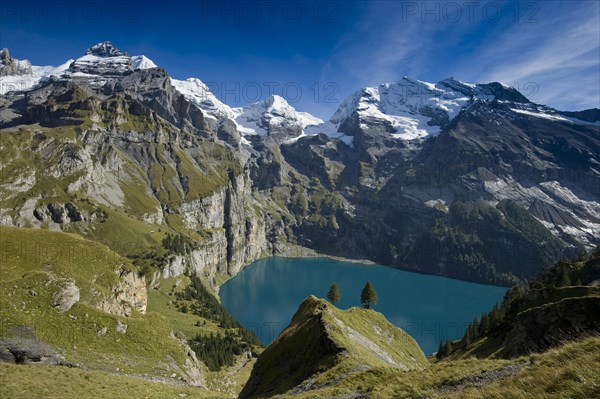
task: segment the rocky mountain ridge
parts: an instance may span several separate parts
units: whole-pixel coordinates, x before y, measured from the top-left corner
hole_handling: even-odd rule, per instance
[[[371,310],[355,308],[341,310],[322,299],[311,296],[303,301],[291,322],[272,344],[262,353],[253,369],[251,376],[241,393],[239,398],[269,397],[291,391],[298,393],[307,392],[324,385],[321,381],[324,377],[321,373],[337,375],[338,382],[357,369],[364,370],[380,367],[387,367],[405,371],[424,369],[428,364],[425,356],[414,339],[405,332],[389,323],[381,314]]]
[[[513,358],[535,352],[542,352],[570,341],[597,334],[600,330],[600,246],[593,251],[570,260],[562,260],[550,266],[524,284],[518,285],[508,290],[501,304],[483,315],[468,326],[463,339],[442,344],[437,358],[463,358],[472,356],[484,357]]]
[[[199,79],[175,80],[144,56],[130,57],[107,42],[91,47],[85,55],[58,68],[32,67],[32,74],[0,76],[0,84],[11,89],[0,99],[0,126],[3,137],[0,219],[4,224],[70,230],[101,241],[170,277],[190,270],[202,274],[213,287],[258,257],[302,248],[347,258],[368,259],[397,267],[488,283],[509,284],[533,274],[550,261],[597,244],[600,230],[600,160],[600,122],[594,110],[570,114],[532,103],[517,91],[497,83],[469,84],[450,79],[433,84],[405,78],[398,82],[361,90],[346,100],[328,122],[297,111],[278,96],[235,110],[220,102]],[[184,253],[173,253],[165,260],[154,255],[163,244],[151,237],[158,228],[185,236],[191,243]],[[108,223],[118,237],[127,237],[141,244],[135,249],[123,248],[103,231]],[[130,231],[144,231],[143,238],[131,238]]]

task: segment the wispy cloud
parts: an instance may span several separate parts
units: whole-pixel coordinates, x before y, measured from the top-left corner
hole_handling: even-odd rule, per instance
[[[482,62],[478,79],[484,81],[500,81],[507,84],[516,84],[521,87],[533,83],[537,87],[534,100],[560,108],[574,109],[589,107],[600,107],[600,3],[592,2],[580,7],[560,11],[541,19],[534,27],[522,25],[506,31],[486,49],[481,58]]]
[[[400,79],[399,71],[405,71],[409,76],[419,69],[420,53],[431,41],[438,26],[431,24],[423,24],[419,18],[404,18],[399,15],[398,6],[395,2],[375,1],[367,7],[361,21],[357,23],[353,31],[346,33],[340,40],[329,61],[324,67],[324,75],[339,75],[340,71],[356,81],[369,84],[381,83]]]
[[[600,106],[600,3],[596,1],[552,1],[536,2],[535,21],[525,20],[526,14],[522,13],[518,19],[513,18],[512,7],[524,7],[518,2],[501,3],[504,8],[503,19],[495,21],[479,16],[473,20],[468,18],[464,9],[462,19],[455,23],[449,20],[446,15],[425,15],[422,10],[443,7],[444,2],[407,2],[421,7],[416,14],[407,15],[403,2],[373,1],[353,31],[345,34],[339,41],[323,71],[324,79],[335,77],[342,87],[357,89],[363,86],[398,80],[404,75],[425,79],[436,80],[451,76],[461,80],[486,82],[497,81],[516,86],[533,100],[561,109],[580,109]]]

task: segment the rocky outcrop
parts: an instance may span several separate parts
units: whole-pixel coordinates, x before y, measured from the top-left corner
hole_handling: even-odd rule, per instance
[[[24,364],[59,365],[70,365],[65,362],[65,358],[52,349],[46,344],[35,339],[35,335],[32,333],[32,337],[22,336],[14,338],[0,338],[0,362]]]
[[[129,317],[135,310],[145,315],[147,304],[147,297],[146,282],[144,277],[137,274],[137,272],[117,271],[119,278],[117,285],[112,287],[110,297],[104,299],[96,305],[98,309],[111,314],[124,317]]]
[[[502,344],[501,357],[515,357],[532,352],[542,352],[549,348],[561,345],[565,342],[583,336],[600,332],[600,296],[589,296],[578,298],[566,298],[560,301],[529,309],[519,314],[512,328],[507,334]]]
[[[15,59],[11,57],[8,49],[4,48],[5,49],[0,50],[0,76],[5,76],[26,75],[32,73],[32,67],[31,63],[27,60],[20,61]]]
[[[486,357],[513,358],[526,355],[533,352],[543,352],[550,348],[557,347],[569,341],[591,336],[597,336],[600,332],[600,286],[596,285],[600,261],[600,248],[588,254],[581,254],[570,261],[562,260],[548,267],[529,281],[527,285],[517,285],[506,292],[502,304],[483,316],[480,322],[475,322],[470,325],[462,340],[442,346],[443,351],[440,357],[451,355],[455,357]]]
[[[173,332],[170,337],[178,342],[187,356],[182,370],[174,361],[171,361],[171,366],[177,370],[184,379],[188,385],[193,386],[206,388],[206,382],[202,363],[198,360],[195,352],[191,348],[186,340],[178,337]]]
[[[84,217],[74,204],[70,203],[62,204],[49,203],[45,208],[36,208],[33,212],[33,216],[40,221],[50,220],[53,222],[61,224],[66,223],[84,221]]]
[[[175,255],[170,258],[167,265],[165,265],[162,271],[162,277],[165,278],[175,277],[181,275],[185,272],[185,258],[180,255]]]
[[[122,334],[126,334],[128,326],[128,325],[124,323],[120,320],[117,320],[116,328],[116,332]]]
[[[80,291],[73,281],[68,281],[63,284],[59,285],[59,289],[53,296],[53,301],[52,306],[58,309],[59,311],[64,312],[68,311],[72,306],[80,300]]]

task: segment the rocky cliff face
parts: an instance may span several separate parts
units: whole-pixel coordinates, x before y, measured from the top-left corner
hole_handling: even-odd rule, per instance
[[[129,272],[117,271],[119,278],[118,282],[115,286],[111,287],[111,296],[105,299],[96,305],[98,309],[111,314],[124,317],[129,317],[134,310],[144,314],[146,313],[147,303],[147,291],[145,278],[136,272]]]
[[[507,334],[502,345],[501,356],[514,357],[531,352],[543,352],[549,348],[558,346],[576,337],[594,333],[600,331],[600,298],[590,296],[582,298],[578,297],[566,298],[558,302],[547,304],[538,308],[529,309],[519,316],[513,327]]]
[[[227,185],[211,195],[194,201],[183,203],[179,210],[181,216],[187,228],[208,230],[200,245],[195,246],[185,258],[181,256],[173,258],[172,262],[163,270],[163,276],[172,277],[181,274],[188,269],[193,272],[204,276],[214,289],[218,291],[218,285],[214,284],[217,274],[230,277],[237,274],[241,268],[255,260],[272,253],[275,249],[275,243],[268,237],[276,232],[276,226],[263,218],[251,207],[256,206],[251,195],[251,180],[243,174],[236,176],[230,175],[230,181]]]
[[[161,269],[163,276],[173,276],[188,270],[201,273],[213,287],[251,261],[295,244],[333,255],[372,260],[393,266],[488,283],[509,284],[532,275],[550,261],[598,243],[600,228],[599,122],[597,112],[564,113],[530,102],[517,91],[499,84],[469,84],[450,79],[433,84],[406,78],[394,83],[361,90],[345,101],[329,122],[295,110],[278,96],[235,110],[220,102],[199,79],[175,80],[146,58],[131,57],[107,42],[91,47],[84,56],[56,68],[37,67],[21,76],[0,76],[2,82],[19,83],[0,100],[0,127],[3,135],[0,216],[1,223],[73,231],[118,249],[113,236],[135,238],[136,247],[121,252]],[[165,233],[182,235],[189,244],[184,251],[166,253],[162,241]],[[4,67],[15,64],[4,54]]]

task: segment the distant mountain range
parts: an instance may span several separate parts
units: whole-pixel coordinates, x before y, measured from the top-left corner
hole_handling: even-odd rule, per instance
[[[600,109],[566,113],[531,102],[516,90],[498,83],[473,84],[447,79],[434,84],[409,79],[360,90],[345,100],[328,122],[298,111],[278,95],[237,109],[221,103],[200,79],[175,80],[145,56],[131,56],[105,41],[58,67],[41,67],[11,57],[7,49],[0,51],[0,366],[0,391],[10,396],[107,397],[130,398],[133,392],[151,397],[329,397],[368,398],[593,397],[598,387],[600,248],[600,214]],[[326,255],[383,263],[390,266],[485,283],[513,285],[501,303],[469,324],[462,339],[441,342],[436,358],[426,358],[414,339],[372,309],[341,309],[313,295],[304,300],[286,329],[265,349],[255,334],[233,319],[215,296],[220,285],[254,260],[274,254],[295,257]],[[555,260],[577,254],[571,261]]]
[[[245,264],[269,254],[305,255],[307,250],[348,258],[365,259],[400,268],[487,283],[510,284],[537,273],[546,264],[600,243],[600,109],[565,112],[531,102],[515,89],[498,83],[472,84],[449,78],[433,84],[405,77],[397,82],[361,89],[345,100],[328,122],[296,110],[279,95],[236,109],[220,102],[200,79],[175,80],[145,56],[130,56],[104,41],[88,49],[84,55],[57,67],[41,67],[12,58],[7,49],[0,51],[0,114],[1,154],[0,217],[1,224],[69,231],[106,244],[120,254],[137,259],[153,273],[172,277],[188,270],[200,274],[217,290],[219,280],[235,275]],[[163,259],[154,255],[163,242],[150,233],[160,229],[182,237],[189,245]]]

